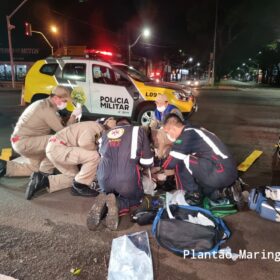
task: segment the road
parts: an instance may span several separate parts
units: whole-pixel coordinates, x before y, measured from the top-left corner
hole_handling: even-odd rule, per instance
[[[98,232],[89,232],[85,226],[86,215],[92,204],[92,199],[72,197],[67,190],[51,194],[44,194],[30,201],[24,200],[24,193],[28,179],[24,178],[13,179],[9,178],[0,178],[0,273],[12,276],[19,279],[49,280],[58,279],[106,279],[111,242],[112,238],[128,233],[144,230],[149,232],[153,258],[155,279],[179,279],[205,280],[212,279],[279,279],[279,264],[272,259],[266,260],[259,257],[254,260],[239,260],[235,262],[228,260],[199,260],[183,259],[174,255],[159,247],[150,233],[150,227],[141,227],[137,225],[123,226],[119,232],[109,232],[102,224]],[[246,89],[237,91],[209,90],[196,91],[199,106],[199,110],[192,118],[193,123],[203,126],[218,135],[229,147],[239,164],[255,149],[261,149],[264,153],[261,157],[242,177],[251,187],[273,183],[280,185],[279,170],[272,168],[273,145],[277,141],[280,131],[280,91]],[[246,250],[250,252],[262,252],[263,257],[267,257],[268,252],[280,252],[279,225],[262,219],[254,212],[248,210],[224,218],[232,233],[232,237],[224,246],[229,246],[233,251]],[[19,92],[1,92],[0,93],[0,148],[9,146],[9,136],[12,131],[12,126],[15,122],[22,109],[19,105]],[[81,275],[76,278],[70,274],[70,268],[81,268]]]

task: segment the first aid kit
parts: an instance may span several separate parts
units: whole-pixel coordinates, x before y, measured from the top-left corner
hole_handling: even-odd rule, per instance
[[[266,187],[261,187],[252,189],[249,196],[248,201],[248,205],[250,209],[256,211],[261,217],[272,221],[279,222],[280,222],[280,186],[264,186]]]

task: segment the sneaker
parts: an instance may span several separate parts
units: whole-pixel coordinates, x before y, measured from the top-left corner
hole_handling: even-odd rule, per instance
[[[31,176],[31,178],[28,185],[26,190],[25,197],[28,200],[30,200],[34,195],[37,192],[48,187],[49,187],[49,182],[48,177],[44,174],[40,172],[34,172]]]
[[[92,189],[88,186],[84,184],[79,183],[74,180],[72,186],[71,190],[71,194],[75,196],[93,197],[94,197],[98,196],[99,192],[95,191],[97,190]]]
[[[115,194],[111,193],[107,195],[106,200],[106,204],[108,208],[108,212],[106,217],[105,220],[106,226],[111,230],[116,230],[118,226],[119,222],[119,213],[117,204],[117,200]]]
[[[3,177],[6,173],[6,168],[7,162],[5,160],[1,160],[0,158],[0,177]]]
[[[106,205],[106,194],[104,193],[100,193],[96,199],[95,198],[94,203],[92,207],[87,216],[87,226],[89,230],[94,231],[96,230],[99,225],[101,220],[106,216],[108,209]]]
[[[203,197],[202,197],[201,193],[197,192],[192,193],[186,192],[185,197],[186,203],[191,206],[202,206],[203,201]]]

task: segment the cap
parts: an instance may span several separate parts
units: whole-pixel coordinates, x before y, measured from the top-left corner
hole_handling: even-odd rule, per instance
[[[157,102],[168,102],[168,99],[166,95],[162,94],[158,94],[155,100]]]

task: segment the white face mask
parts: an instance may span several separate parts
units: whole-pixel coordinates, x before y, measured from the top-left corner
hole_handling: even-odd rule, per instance
[[[62,102],[61,104],[57,105],[58,110],[62,110],[66,108],[67,106],[67,102]]]
[[[168,134],[166,134],[169,141],[174,142],[176,141],[176,139],[172,137]]]
[[[160,106],[156,108],[158,109],[157,110],[160,112],[164,112],[166,108],[165,106]]]

